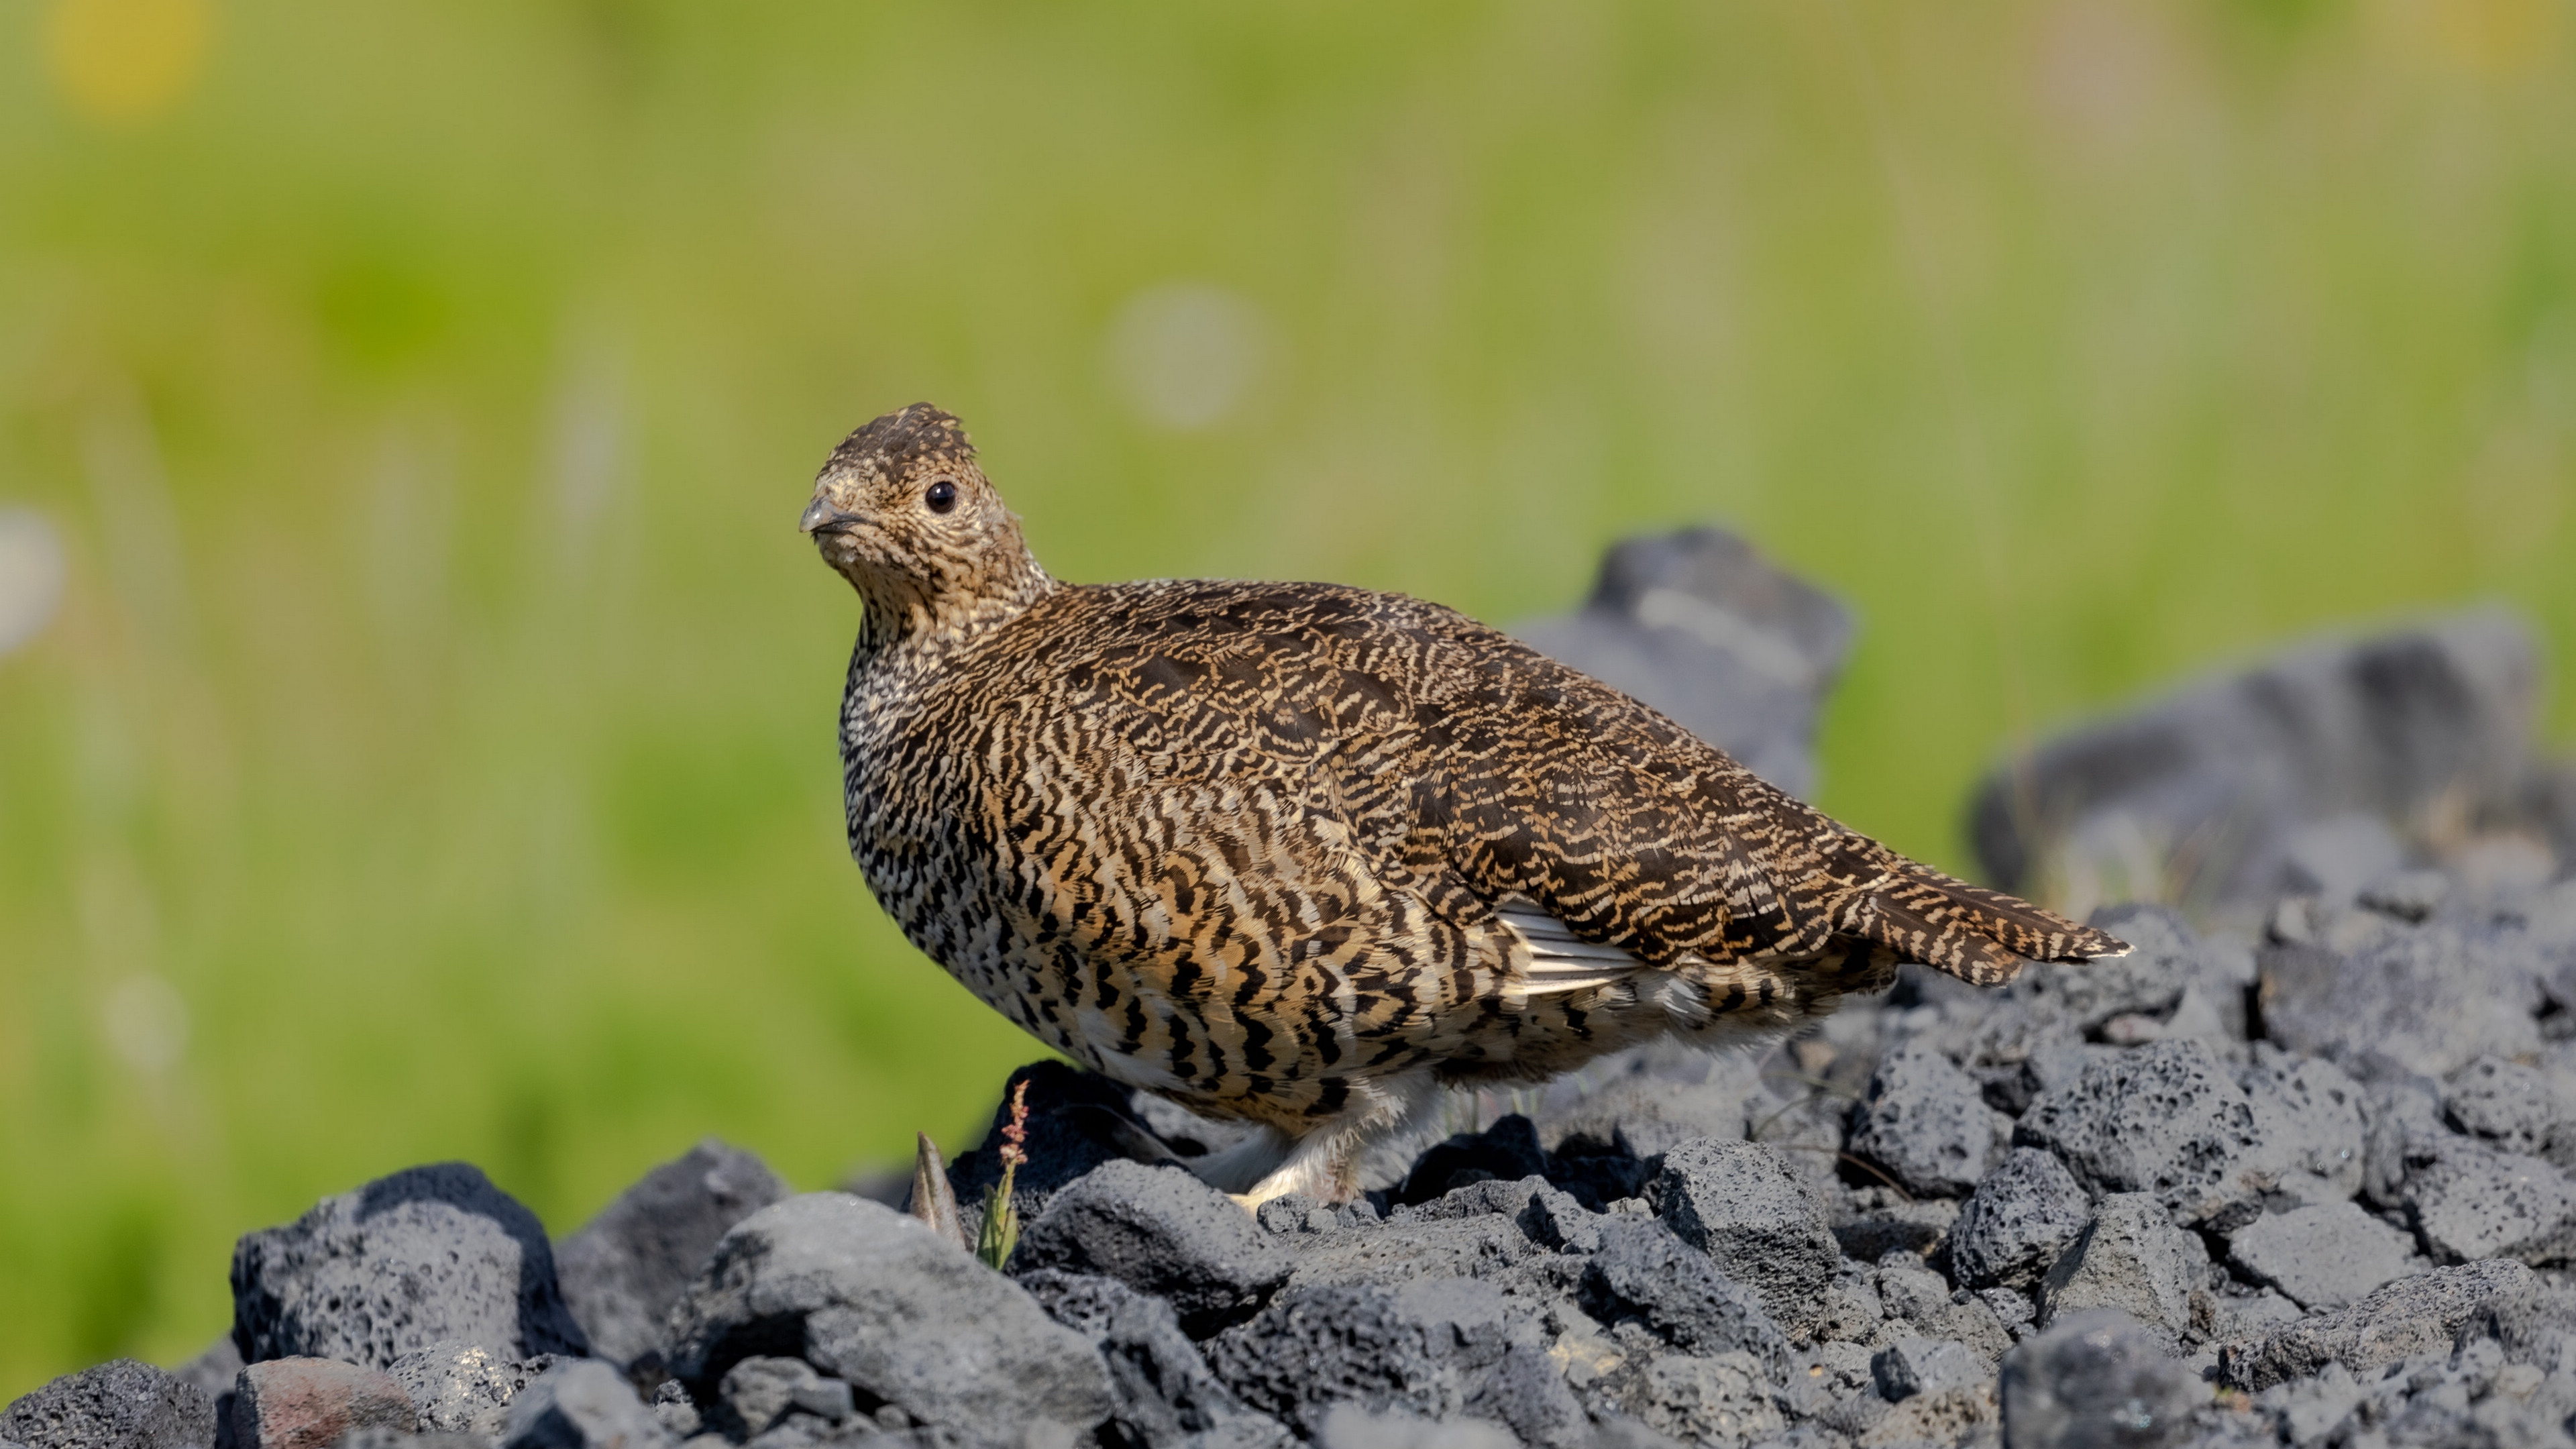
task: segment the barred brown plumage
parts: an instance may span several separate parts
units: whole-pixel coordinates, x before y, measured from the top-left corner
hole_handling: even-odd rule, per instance
[[[1008,1018],[1077,1062],[1199,1112],[1259,1126],[1243,1144],[1194,1164],[1211,1182],[1257,1199],[1292,1190],[1345,1197],[1361,1147],[1401,1124],[1444,1084],[1540,1081],[1621,1046],[1670,1033],[1718,1045],[1829,1012],[1843,993],[1884,988],[1901,962],[1917,960],[1981,985],[2008,981],[2025,961],[2086,959],[2127,949],[2110,936],[1914,863],[1778,791],[1651,709],[1445,607],[1333,584],[1170,580],[1074,587],[1045,574],[952,415],[918,403],[851,433],[824,466],[802,527],[865,601],[840,719],[849,846],[875,896],[915,944]]]

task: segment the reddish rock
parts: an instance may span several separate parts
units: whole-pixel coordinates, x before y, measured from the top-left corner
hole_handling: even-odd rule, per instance
[[[416,1426],[416,1409],[401,1383],[383,1371],[328,1359],[282,1358],[248,1365],[239,1375],[231,1408],[231,1426],[239,1449],[327,1449],[355,1428],[384,1427],[408,1433]]]

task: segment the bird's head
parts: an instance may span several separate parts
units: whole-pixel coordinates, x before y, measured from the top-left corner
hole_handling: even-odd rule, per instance
[[[868,422],[848,436],[827,459],[800,524],[826,562],[850,582],[867,602],[871,628],[936,629],[989,612],[996,606],[1020,607],[1050,585],[1023,541],[1019,524],[977,464],[975,450],[958,418],[928,403],[918,403]]]

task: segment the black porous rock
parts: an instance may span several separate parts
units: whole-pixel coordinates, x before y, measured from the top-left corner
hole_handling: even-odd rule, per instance
[[[949,1166],[949,1177],[964,1223],[980,1223],[985,1196],[1000,1184],[1004,1172],[999,1156],[1015,1090],[1026,1083],[1025,1161],[1013,1174],[1015,1207],[1023,1223],[1035,1220],[1055,1191],[1113,1159],[1152,1162],[1175,1160],[1175,1154],[1146,1127],[1133,1106],[1135,1093],[1105,1077],[1050,1059],[1025,1065],[1009,1075],[982,1145],[958,1156]]]
[[[656,1167],[555,1249],[557,1271],[565,1299],[598,1356],[626,1364],[659,1349],[669,1309],[706,1261],[724,1232],[746,1215],[788,1196],[788,1187],[756,1156],[710,1137],[679,1158]]]
[[[562,1365],[527,1386],[511,1406],[501,1449],[661,1449],[678,1443],[618,1370],[600,1360],[576,1360]]]
[[[1703,1139],[1668,1150],[1654,1185],[1663,1221],[1686,1243],[1706,1253],[1723,1274],[1754,1292],[1768,1314],[1795,1342],[1808,1337],[1822,1320],[1824,1293],[1838,1272],[1842,1254],[1823,1210],[1799,1175],[1772,1149],[1748,1142]]]
[[[1907,1191],[1921,1196],[1956,1197],[1972,1192],[2002,1150],[2011,1130],[2011,1121],[1985,1103],[1978,1084],[1937,1050],[1909,1045],[1882,1058],[1852,1119],[1848,1149],[1887,1170]]]
[[[1719,1271],[1706,1255],[1683,1243],[1661,1223],[1627,1218],[1608,1218],[1598,1226],[1599,1246],[1584,1263],[1579,1293],[1583,1310],[1606,1326],[1633,1321],[1681,1352],[1703,1355],[1739,1351],[1750,1355],[1766,1374],[1776,1378],[1786,1372],[1790,1353],[1785,1337],[1754,1294]]]
[[[2015,1126],[2015,1143],[2053,1151],[2090,1192],[2150,1192],[2180,1221],[2222,1231],[2259,1213],[2261,1197],[2281,1170],[2256,1127],[2255,1114],[2244,1093],[2206,1044],[2196,1040],[2162,1040],[2136,1049],[2091,1058],[2072,1082],[2040,1094]]]
[[[216,1405],[208,1394],[163,1370],[131,1359],[118,1359],[49,1382],[10,1403],[0,1415],[0,1439],[38,1449],[213,1449],[217,1434]]]
[[[2429,1271],[2390,1283],[2337,1312],[2310,1315],[2254,1339],[2222,1347],[2220,1374],[2234,1386],[2252,1391],[2317,1373],[2331,1362],[2364,1379],[2411,1356],[2450,1352],[2465,1335],[2493,1335],[2500,1321],[2526,1309],[2542,1288],[2536,1275],[2520,1262],[2489,1260]]]
[[[1151,1167],[1128,1161],[1111,1161],[1061,1188],[1024,1228],[1012,1264],[1014,1271],[1049,1268],[1108,1277],[1169,1301],[1193,1337],[1202,1337],[1254,1310],[1264,1296],[1287,1278],[1292,1265],[1287,1255],[1238,1204],[1176,1165]]]
[[[1963,1286],[1978,1289],[1994,1287],[2031,1288],[2079,1236],[2092,1215],[2089,1197],[2061,1162],[2049,1152],[2025,1147],[2013,1149],[2000,1166],[1986,1176],[1963,1205],[1948,1238],[1950,1260]]]
[[[1818,711],[1849,646],[1851,618],[1831,597],[1769,563],[1742,538],[1721,528],[1703,527],[1621,541],[1606,554],[1592,595],[1577,612],[1523,624],[1514,631],[1535,649],[1637,697],[1725,751],[1762,778],[1795,795],[1811,795],[1815,779],[1812,745]]]
[[[1107,1364],[1117,1404],[1110,1423],[1122,1442],[1146,1449],[1173,1449],[1184,1444],[1206,1449],[1283,1449],[1294,1440],[1279,1420],[1245,1406],[1209,1369],[1201,1353],[1182,1330],[1171,1304],[1109,1278],[1042,1269],[1021,1275],[1020,1282],[1059,1322],[1091,1339]]]
[[[2151,1194],[2123,1193],[2102,1198],[2082,1234],[2042,1279],[2037,1294],[2043,1325],[2075,1310],[2116,1308],[2158,1335],[2169,1348],[2180,1344],[2193,1323],[2193,1294],[2208,1284],[2208,1251],[2198,1236],[2174,1225],[2163,1205]]]
[[[383,1369],[405,1354],[451,1338],[470,1342],[513,1360],[544,1353],[587,1354],[588,1342],[563,1301],[547,1236],[536,1216],[467,1163],[412,1168],[323,1201],[292,1224],[247,1234],[237,1242],[232,1265],[236,1344],[247,1362],[294,1356],[329,1358]]]
[[[2208,1395],[2187,1367],[2167,1357],[2156,1338],[2117,1311],[2104,1309],[2072,1314],[2006,1355],[2001,1370],[2002,1437],[2006,1449],[2156,1449],[2190,1442],[2189,1417]]]
[[[1348,1285],[1286,1288],[1253,1318],[1221,1333],[1206,1346],[1209,1366],[1242,1401],[1308,1436],[1318,1433],[1330,1408],[1345,1401],[1373,1411],[1403,1410],[1437,1422],[1469,1417],[1500,1422],[1528,1445],[1573,1446],[1589,1442],[1590,1423],[1548,1354],[1542,1330],[1529,1316],[1515,1311],[1496,1287],[1474,1278],[1420,1277],[1391,1287]]]
[[[2305,1309],[2340,1309],[2393,1281],[2425,1266],[2415,1255],[2412,1239],[2348,1201],[2312,1204],[2286,1213],[2267,1215],[2236,1231],[2228,1245],[2228,1262],[2250,1281],[2271,1285]]]
[[[746,1356],[801,1357],[825,1373],[852,1384],[871,1405],[893,1405],[911,1420],[953,1432],[967,1445],[1016,1445],[1031,1431],[1085,1435],[1110,1415],[1112,1404],[1106,1369],[1089,1341],[1052,1320],[1028,1294],[910,1216],[847,1194],[824,1192],[793,1197],[751,1215],[727,1232],[707,1266],[672,1310],[669,1368],[702,1404],[714,1400],[725,1373]]]
[[[1549,1155],[1542,1149],[1535,1129],[1528,1117],[1510,1113],[1482,1132],[1455,1135],[1423,1152],[1393,1194],[1395,1202],[1411,1205],[1438,1199],[1454,1188],[1485,1179],[1508,1181],[1551,1176]]]

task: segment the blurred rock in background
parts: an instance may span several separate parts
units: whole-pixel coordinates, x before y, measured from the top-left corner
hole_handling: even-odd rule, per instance
[[[1828,595],[1775,567],[1742,538],[1719,527],[1702,527],[1621,541],[1608,551],[1590,598],[1572,613],[1525,622],[1515,632],[1535,649],[1637,697],[1724,750],[1769,782],[1802,798],[1812,798],[1818,777],[1812,750],[1819,710],[1844,661],[1854,630],[1849,612]]]
[[[2435,619],[2373,637],[2306,642],[2236,675],[2200,684],[2130,713],[2064,735],[1994,769],[1971,801],[1971,838],[1988,883],[2083,911],[2106,899],[2164,900],[2201,912],[2249,906],[2286,892],[2344,902],[2410,864],[2440,858],[2466,879],[2508,887],[2549,879],[2569,835],[2576,792],[2565,769],[2534,760],[2541,673],[2531,629],[2515,614],[2490,609]]]

